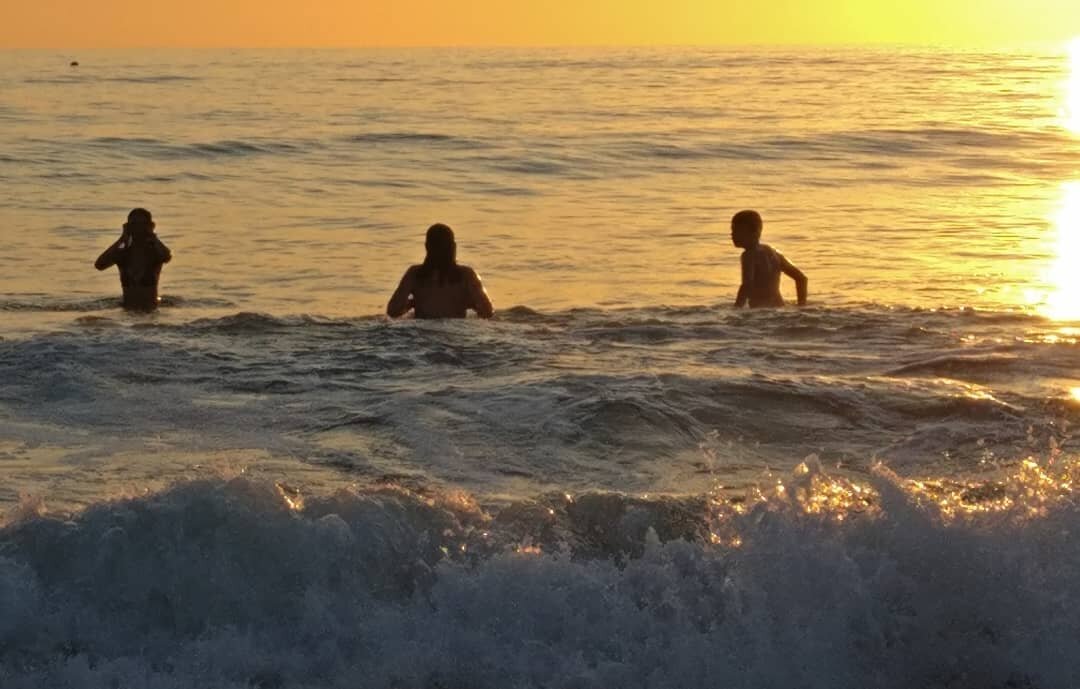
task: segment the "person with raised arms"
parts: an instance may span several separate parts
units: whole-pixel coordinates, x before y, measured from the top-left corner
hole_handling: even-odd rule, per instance
[[[162,266],[172,259],[171,251],[155,234],[156,226],[149,211],[142,208],[135,208],[129,214],[120,238],[101,254],[95,263],[96,270],[102,271],[116,264],[119,270],[123,296],[123,308],[133,310],[155,310],[159,303],[158,285]]]

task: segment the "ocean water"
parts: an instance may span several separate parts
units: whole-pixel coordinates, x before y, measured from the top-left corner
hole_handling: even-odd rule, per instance
[[[1066,689],[1080,685],[1080,509],[1074,429],[1080,410],[1080,51],[657,49],[0,53],[0,556],[0,687],[24,687],[598,687]],[[460,259],[479,270],[498,311],[493,321],[393,322],[380,315],[403,270],[421,259],[425,227],[440,220],[456,228]],[[810,306],[754,312],[731,309],[739,272],[726,221],[747,206],[763,212],[766,239],[810,276]],[[133,206],[149,207],[175,257],[162,273],[163,309],[152,315],[121,312],[117,275],[91,267]]]

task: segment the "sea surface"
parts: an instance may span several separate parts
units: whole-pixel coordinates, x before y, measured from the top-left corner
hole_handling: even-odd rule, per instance
[[[0,52],[0,688],[436,688],[1073,689],[1080,685],[1080,465],[1074,432],[1080,417],[1080,46],[1018,51],[906,49],[467,49],[258,51]],[[403,271],[423,257],[423,232],[436,221],[456,229],[460,260],[478,269],[498,311],[493,321],[391,321],[381,314]],[[727,221],[744,207],[763,213],[765,239],[809,275],[810,305],[758,311],[732,309],[740,275]],[[149,207],[175,257],[162,273],[163,308],[151,315],[122,312],[116,273],[92,268],[134,206]]]

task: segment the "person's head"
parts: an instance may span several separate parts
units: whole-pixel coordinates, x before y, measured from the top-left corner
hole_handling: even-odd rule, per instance
[[[427,230],[425,242],[426,254],[420,275],[421,279],[427,279],[431,277],[433,272],[438,271],[440,282],[447,281],[456,282],[459,276],[456,259],[456,244],[453,231],[449,226],[441,223],[436,223]]]
[[[437,223],[427,229],[425,244],[427,255],[425,263],[437,268],[442,268],[456,265],[456,244],[453,231],[448,225]]]
[[[762,231],[763,222],[759,213],[753,210],[743,210],[733,216],[731,222],[731,235],[733,244],[740,248],[749,248],[759,244]]]
[[[143,208],[135,208],[128,214],[127,221],[123,228],[134,236],[145,236],[153,233],[155,226],[151,213],[147,210]]]

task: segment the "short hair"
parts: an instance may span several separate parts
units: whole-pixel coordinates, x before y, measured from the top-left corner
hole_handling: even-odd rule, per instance
[[[153,223],[152,214],[146,208],[136,208],[129,212],[127,219],[128,223],[149,224]]]
[[[753,210],[744,210],[737,213],[732,217],[731,224],[733,228],[747,229],[760,235],[763,225],[763,221],[759,213]]]

